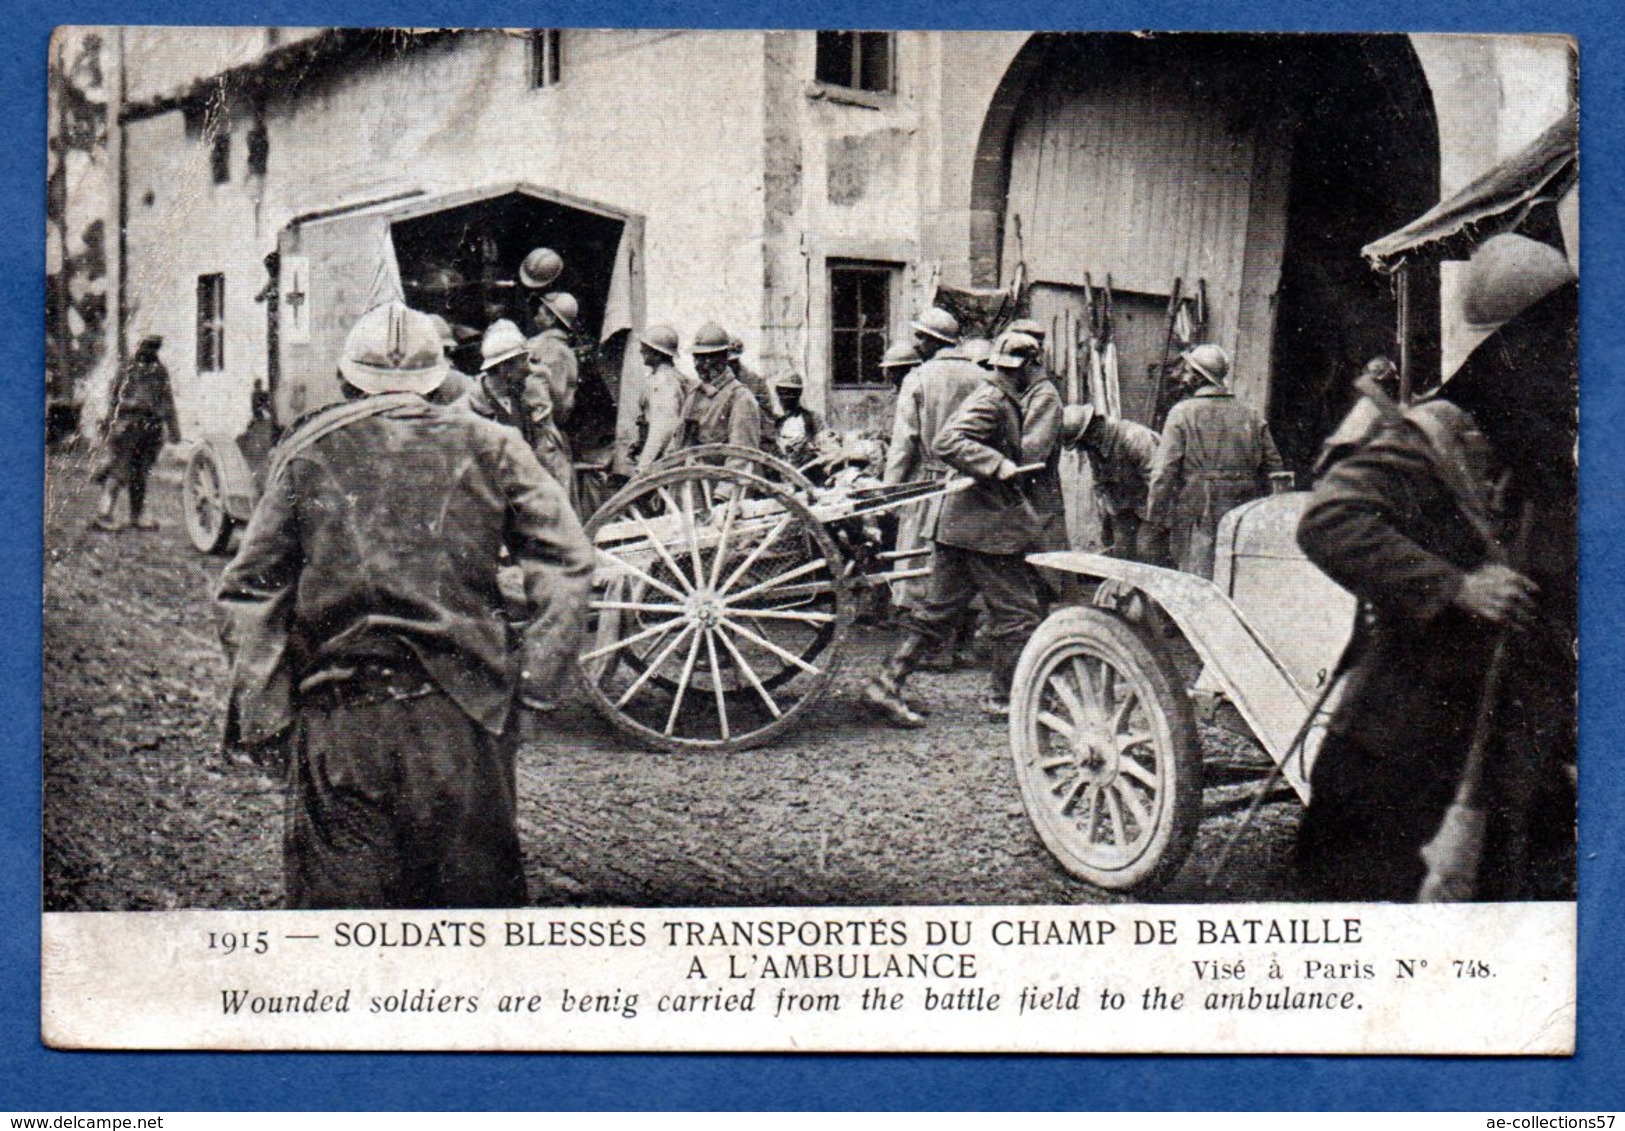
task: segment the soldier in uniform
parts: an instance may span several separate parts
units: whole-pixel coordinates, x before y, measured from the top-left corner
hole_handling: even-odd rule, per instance
[[[552,450],[545,447],[539,451],[535,439],[535,422],[524,400],[530,377],[527,345],[523,334],[513,322],[504,319],[491,323],[481,339],[481,377],[466,394],[466,405],[474,414],[517,430],[534,454]],[[548,469],[555,479],[559,478],[559,469]],[[430,391],[429,398],[435,400],[435,391]]]
[[[903,378],[894,413],[894,421],[884,476],[887,486],[923,479],[945,479],[950,474],[948,466],[935,455],[934,446],[941,429],[973,390],[989,378],[989,373],[958,352],[959,324],[952,314],[939,308],[928,308],[912,324],[912,352],[921,361]],[[908,507],[899,514],[898,550],[915,549],[929,544],[940,504],[935,500]],[[894,593],[894,606],[901,611],[922,606],[930,589],[928,577],[903,581]],[[953,662],[952,644],[939,656],[920,666],[951,670]],[[898,349],[898,365],[903,364],[903,354]],[[911,564],[924,564],[915,559],[903,559]]]
[[[1141,558],[1151,563],[1171,559],[1178,569],[1211,579],[1216,533],[1220,519],[1232,509],[1269,492],[1271,475],[1285,468],[1266,423],[1257,413],[1234,397],[1229,388],[1229,358],[1220,346],[1203,343],[1181,354],[1186,384],[1195,388],[1192,396],[1173,407],[1165,423],[1151,478],[1146,519],[1141,531]]]
[[[905,638],[881,673],[867,683],[864,696],[896,725],[911,728],[924,725],[924,719],[903,698],[903,685],[931,643],[944,644],[952,635],[970,602],[979,594],[988,608],[987,634],[992,646],[991,686],[981,705],[985,714],[1007,715],[1011,681],[1019,653],[1041,618],[1035,575],[1023,559],[1039,534],[1038,517],[1018,480],[1023,449],[1022,394],[1040,359],[1037,343],[1027,335],[1005,334],[997,341],[991,360],[994,375],[974,388],[937,438],[933,451],[946,465],[976,480],[973,487],[946,497],[931,535],[936,543],[930,592],[922,607],[912,614]]]
[[[1060,391],[1042,363],[1042,341],[1028,333],[1040,350],[1040,363],[1031,373],[1022,397],[1023,438],[1020,465],[1042,464],[1042,470],[1032,473],[1024,483],[1027,497],[1038,516],[1032,546],[1032,552],[1068,550],[1070,546],[1065,521],[1065,510],[1059,467],[1064,408]]]
[[[775,386],[782,412],[777,422],[775,440],[777,452],[794,467],[803,467],[818,455],[817,441],[822,429],[822,424],[817,414],[802,403],[803,381],[799,374],[792,372],[777,378]]]
[[[700,382],[689,393],[684,408],[684,447],[720,443],[760,450],[762,431],[759,401],[738,379],[728,355],[732,338],[720,325],[709,321],[699,328],[690,347]]]
[[[753,369],[742,362],[744,347],[742,340],[736,336],[731,336],[728,351],[729,362],[736,377],[756,398],[763,430],[759,446],[764,451],[775,451],[777,432],[776,423],[785,410],[776,395],[776,390]]]
[[[895,390],[899,390],[908,374],[921,364],[922,359],[912,342],[901,342],[889,346],[878,365],[885,375],[888,383]]]
[[[1081,449],[1089,462],[1094,497],[1101,517],[1104,554],[1133,560],[1137,556],[1138,535],[1146,512],[1149,487],[1160,439],[1153,430],[1131,420],[1111,420],[1090,404],[1065,407],[1062,434],[1063,442]]]
[[[669,326],[657,324],[649,327],[640,338],[641,359],[650,372],[639,402],[638,428],[639,438],[634,462],[637,473],[644,472],[657,461],[681,448],[683,439],[683,407],[689,390],[686,378],[674,366],[680,346],[677,331]]]
[[[546,292],[536,297],[533,306],[534,323],[538,332],[527,341],[530,372],[524,398],[533,423],[538,457],[573,495],[574,487],[573,449],[562,429],[573,413],[579,380],[578,360],[569,338],[579,320],[579,305],[573,296],[564,292]]]
[[[266,488],[217,592],[231,668],[228,740],[251,746],[284,739],[289,758],[284,848],[286,902],[292,908],[521,907],[526,892],[516,822],[515,763],[520,711],[576,650],[594,556],[560,486],[544,472],[517,431],[423,398],[441,382],[447,367],[430,318],[393,301],[362,316],[345,342],[339,369],[347,401],[310,415],[275,449]],[[533,619],[516,651],[497,581],[497,557],[505,547],[520,566]]]
[[[107,453],[92,479],[102,488],[93,525],[98,529],[112,531],[120,529],[113,516],[120,487],[127,491],[131,526],[143,531],[157,530],[159,524],[145,515],[146,482],[166,440],[179,443],[181,435],[168,372],[158,355],[164,339],[153,333],[143,338],[134,356],[121,369],[112,389],[110,410],[103,426]]]
[[[1508,233],[1484,242],[1469,265],[1463,291],[1469,321],[1500,324],[1433,397],[1407,409],[1383,402],[1365,438],[1325,469],[1299,525],[1298,540],[1308,558],[1362,601],[1362,616],[1340,668],[1344,686],[1311,774],[1312,801],[1299,828],[1298,864],[1306,895],[1319,899],[1409,901],[1417,897],[1426,869],[1419,853],[1438,830],[1458,784],[1496,644],[1506,634],[1509,649],[1494,711],[1481,804],[1487,818],[1477,896],[1490,900],[1573,899],[1578,603],[1577,468],[1578,288],[1560,252]]]

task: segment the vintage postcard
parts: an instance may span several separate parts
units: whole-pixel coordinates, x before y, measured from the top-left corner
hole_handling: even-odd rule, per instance
[[[1578,47],[1563,36],[645,30],[72,27],[50,43],[44,694],[43,1040],[56,1048],[1047,1051],[1569,1054],[1576,1029]]]

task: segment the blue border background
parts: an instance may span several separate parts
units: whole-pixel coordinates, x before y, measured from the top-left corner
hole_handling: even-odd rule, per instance
[[[47,8],[12,2],[0,48],[0,101],[11,124],[0,148],[0,213],[11,220],[0,244],[0,348],[6,361],[0,402],[0,528],[11,532],[0,547],[0,708],[10,721],[0,761],[0,1110],[700,1108],[1452,1109],[1549,1112],[1625,1108],[1625,971],[1620,942],[1625,926],[1620,739],[1625,716],[1617,690],[1625,663],[1625,515],[1618,438],[1625,421],[1625,307],[1611,292],[1625,281],[1625,66],[1625,6],[1609,0],[1415,0],[1401,7],[1388,0],[1253,0],[1219,10],[1187,0],[1008,0],[995,4],[948,0],[827,0],[814,10],[749,0],[485,2],[477,6],[421,0],[300,0],[228,6],[215,0],[80,0],[51,7],[58,22],[319,25],[788,26],[812,20],[823,26],[1078,29],[1564,32],[1580,39],[1583,158],[1583,598],[1581,870],[1579,1052],[1573,1059],[1001,1057],[80,1054],[49,1051],[39,1044],[40,582],[41,577],[44,164]]]

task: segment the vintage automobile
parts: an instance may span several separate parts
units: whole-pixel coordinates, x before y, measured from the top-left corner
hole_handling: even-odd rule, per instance
[[[1195,703],[1228,704],[1300,799],[1308,801],[1310,770],[1338,691],[1329,681],[1353,627],[1356,601],[1306,560],[1296,544],[1295,529],[1308,496],[1300,491],[1256,500],[1225,515],[1219,528],[1213,579],[1077,551],[1030,556],[1064,599],[1029,641],[1016,672],[1009,726],[1010,745],[1026,811],[1045,845],[1068,872],[1106,889],[1148,891],[1177,873],[1191,847],[1202,807],[1203,762],[1196,729]],[[1549,233],[1570,225],[1577,171],[1577,119],[1572,110],[1526,148],[1411,223],[1362,249],[1374,269],[1403,278],[1411,265],[1428,259],[1467,258],[1480,241],[1504,231]],[[1404,357],[1404,299],[1398,320]]]

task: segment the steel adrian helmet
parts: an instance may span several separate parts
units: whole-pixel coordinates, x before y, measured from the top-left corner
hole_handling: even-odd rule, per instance
[[[558,254],[550,248],[539,247],[528,253],[519,268],[519,279],[522,285],[528,288],[539,290],[546,288],[559,278],[564,269],[564,262]]]
[[[1228,389],[1228,380],[1230,368],[1230,360],[1223,348],[1215,344],[1206,343],[1192,347],[1180,355],[1182,360],[1196,373],[1220,389]]]
[[[1009,332],[1023,333],[1042,343],[1046,335],[1046,329],[1035,320],[1030,318],[1023,318],[1012,322],[1008,328]]]
[[[799,373],[790,372],[775,378],[774,385],[775,389],[794,390],[799,391],[803,389],[803,380]]]
[[[541,304],[567,327],[575,328],[579,317],[579,303],[573,295],[565,292],[549,292],[541,297]]]
[[[1090,403],[1063,406],[1060,432],[1060,440],[1065,445],[1074,446],[1081,442],[1085,433],[1096,416],[1096,407]]]
[[[486,330],[481,342],[482,371],[487,371],[504,362],[517,357],[528,356],[529,348],[527,340],[516,324],[505,318],[491,324]]]
[[[679,335],[674,328],[663,324],[656,324],[648,327],[639,339],[641,345],[665,356],[670,359],[675,359],[680,349]]]
[[[439,333],[431,316],[411,309],[396,299],[363,314],[347,335],[338,365],[345,380],[355,387],[369,394],[396,392],[427,393],[438,387],[446,376],[448,368]]]
[[[987,364],[993,368],[1006,369],[1017,369],[1028,363],[1038,356],[1041,351],[1037,341],[1029,335],[1008,331],[999,337],[992,347],[992,354]]]
[[[930,307],[909,324],[914,331],[949,344],[958,342],[960,334],[960,327],[956,318],[949,312],[939,307]]]
[[[911,342],[901,342],[888,347],[879,365],[881,369],[910,368],[921,364],[921,358]]]
[[[691,353],[695,355],[726,353],[730,347],[731,337],[725,329],[715,322],[706,322],[696,331],[691,348]]]
[[[728,354],[731,359],[737,359],[741,357],[744,351],[744,345],[741,339],[736,336],[731,336],[728,349]]]
[[[986,367],[990,362],[993,352],[993,344],[984,338],[976,337],[963,340],[959,348],[966,358],[979,365]]]

